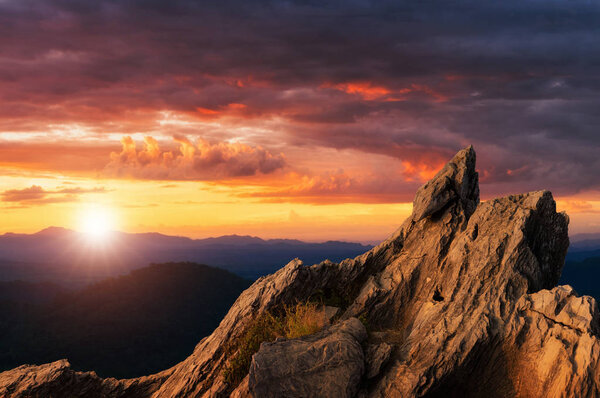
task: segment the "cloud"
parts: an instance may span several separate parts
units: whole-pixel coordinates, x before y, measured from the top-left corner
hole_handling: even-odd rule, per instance
[[[327,83],[322,84],[321,87],[326,88],[331,88],[342,91],[349,94],[355,94],[361,97],[366,100],[374,100],[388,97],[392,93],[389,89],[383,86],[378,86],[373,84],[369,82],[348,82],[346,83],[339,83],[335,84]]]
[[[41,133],[48,143],[70,137],[74,139],[129,135],[142,131],[157,139],[177,135],[200,135],[213,145],[224,144],[213,152],[228,153],[226,141],[238,136],[255,154],[235,155],[220,163],[201,159],[198,166],[176,150],[148,148],[111,159],[110,175],[149,178],[214,180],[242,175],[271,174],[283,162],[274,152],[290,153],[303,146],[303,156],[320,165],[311,171],[314,176],[335,168],[312,155],[322,148],[358,152],[361,160],[373,155],[389,156],[405,167],[405,177],[420,180],[460,148],[473,143],[478,153],[483,192],[499,194],[545,187],[566,195],[599,187],[600,117],[600,58],[600,3],[578,0],[567,2],[519,1],[489,2],[401,1],[315,2],[285,1],[170,1],[11,0],[0,3],[1,85],[0,132],[15,134]],[[16,153],[0,147],[0,165],[87,172],[104,168],[107,154],[114,150],[107,137],[101,154],[91,147],[79,154],[71,147],[63,154],[58,145],[21,144]],[[165,111],[179,119],[172,123],[161,123]],[[304,161],[287,156],[285,165]],[[259,146],[266,157],[261,167]],[[173,152],[173,160],[161,156]]]
[[[582,213],[587,214],[600,214],[600,203],[578,199],[574,199],[570,200],[559,200],[557,204],[560,208],[570,214]]]
[[[210,181],[269,174],[273,173],[285,167],[286,163],[283,154],[273,154],[259,146],[250,146],[245,144],[224,142],[211,143],[198,137],[195,144],[185,137],[177,136],[172,139],[179,144],[178,151],[162,150],[157,140],[149,136],[144,139],[144,149],[138,150],[132,137],[123,137],[122,142],[122,149],[120,153],[111,152],[111,159],[104,170],[105,174],[111,176],[159,180],[187,180]]]
[[[20,141],[0,141],[0,166],[32,170],[46,170],[72,174],[91,173],[101,169],[105,166],[111,151],[116,149],[114,145],[104,142],[82,142],[59,139],[50,142],[47,138],[42,140],[20,142]]]
[[[79,187],[69,188],[58,188],[54,190],[48,190],[38,185],[33,185],[29,187],[21,189],[11,189],[0,193],[0,199],[4,202],[18,203],[21,207],[35,205],[41,205],[55,203],[71,202],[79,200],[79,195],[94,193],[103,193],[108,192],[104,187],[84,188]]]
[[[33,185],[31,187],[22,189],[15,189],[4,191],[1,195],[3,201],[8,202],[19,202],[36,201],[42,199],[46,197],[46,192],[41,186]]]
[[[242,193],[237,196],[248,198],[257,198],[264,202],[280,203],[285,202],[319,204],[358,203],[389,203],[412,202],[415,190],[424,182],[418,178],[407,178],[404,171],[369,172],[358,175],[352,175],[341,169],[312,176],[292,174],[285,177],[286,186],[282,188],[274,187],[266,187],[262,190]]]
[[[381,85],[377,85],[367,81],[360,81],[356,82],[346,82],[334,84],[330,83],[323,83],[320,88],[329,88],[345,92],[345,93],[360,96],[363,100],[371,101],[380,100],[384,102],[388,102],[407,101],[416,94],[424,94],[431,97],[435,102],[443,102],[449,100],[448,96],[426,85],[412,83],[406,87],[402,87],[394,90]]]

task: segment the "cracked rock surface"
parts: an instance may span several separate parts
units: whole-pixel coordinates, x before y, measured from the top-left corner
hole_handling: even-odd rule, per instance
[[[367,339],[367,333],[362,323],[357,318],[350,318],[313,335],[291,340],[284,339],[269,343],[263,343],[258,353],[254,355],[249,373],[248,389],[251,396],[299,398],[318,397],[330,397],[351,398],[356,394],[364,369],[364,356],[361,344]]]
[[[74,372],[66,362],[21,367],[0,374],[0,396],[15,397],[45,396],[62,397],[224,397],[333,396],[388,397],[540,397],[600,397],[598,358],[600,351],[598,306],[593,298],[577,296],[569,286],[557,286],[568,245],[568,216],[558,212],[551,194],[545,190],[480,202],[474,150],[471,146],[459,152],[433,179],[417,191],[412,214],[388,240],[360,256],[337,263],[326,261],[308,267],[296,259],[272,275],[261,278],[242,293],[214,333],[202,340],[188,359],[159,374],[131,380],[100,379],[93,373]],[[226,348],[242,336],[256,315],[322,294],[342,299],[338,323],[312,336],[263,344],[253,359],[250,373],[239,386],[226,385],[222,372],[232,353]],[[357,318],[368,326],[368,336]]]

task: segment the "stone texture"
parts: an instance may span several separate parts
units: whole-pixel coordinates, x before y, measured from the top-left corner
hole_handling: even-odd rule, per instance
[[[253,396],[252,395],[249,390],[249,376],[246,376],[243,380],[230,395],[230,398],[250,398]]]
[[[475,209],[479,201],[479,196],[478,175],[475,169],[475,153],[472,147],[468,147],[460,152],[437,173],[435,177],[420,188],[419,189],[413,202],[413,214],[412,218],[417,221],[432,215],[442,210],[454,201],[459,201],[467,216],[471,215]]]
[[[361,344],[368,337],[365,328],[357,318],[351,318],[313,335],[291,340],[282,339],[269,343],[263,343],[253,358],[249,374],[249,389],[253,397],[285,397],[290,398],[329,397],[349,398],[355,396],[364,371],[364,356]]]
[[[600,397],[600,366],[599,315],[596,301],[589,296],[577,297],[571,286],[560,286],[550,290],[544,290],[524,296],[520,299],[517,308],[508,324],[502,346],[502,350],[506,359],[507,373],[513,384],[514,395],[530,397]]]
[[[328,322],[332,322],[337,315],[338,315],[340,311],[339,307],[328,306],[324,306],[323,310],[324,312],[325,318]]]
[[[150,396],[167,376],[169,370],[153,376],[127,380],[117,380],[113,378],[102,379],[93,372],[77,372],[71,369],[70,365],[66,359],[54,362],[38,366],[24,365],[9,371],[0,373],[0,397],[6,398],[11,397],[46,398],[63,398],[87,397],[91,398],[118,397],[129,397],[133,398]]]
[[[365,378],[370,379],[376,376],[380,373],[381,369],[385,364],[388,360],[391,354],[392,346],[384,342],[377,344],[370,344],[367,348],[365,355],[365,359],[367,367],[365,374]]]
[[[459,152],[433,179],[417,191],[412,214],[390,238],[363,255],[337,263],[327,261],[307,267],[297,258],[275,273],[259,279],[241,295],[216,330],[200,342],[191,356],[173,368],[159,374],[132,380],[100,379],[92,373],[75,372],[61,365],[49,377],[44,367],[19,368],[0,374],[0,389],[8,397],[27,397],[26,391],[43,391],[49,395],[72,391],[74,396],[87,389],[98,396],[171,397],[224,397],[233,392],[237,397],[278,396],[272,391],[306,391],[307,382],[327,396],[326,384],[339,382],[335,377],[308,382],[323,375],[336,375],[339,369],[323,366],[318,374],[298,370],[311,359],[339,355],[344,352],[324,343],[334,328],[360,318],[368,325],[367,372],[357,381],[350,376],[342,396],[389,397],[455,396],[518,397],[599,397],[599,320],[596,302],[590,297],[577,297],[569,287],[556,287],[568,245],[568,216],[557,212],[550,192],[541,191],[480,202],[474,150],[470,147]],[[315,336],[266,344],[256,356],[251,373],[239,387],[226,385],[221,373],[230,353],[227,348],[243,334],[253,319],[261,313],[305,300],[322,291],[344,300],[339,324]],[[389,358],[375,372],[376,356],[370,357],[370,346],[383,343],[390,346]],[[357,349],[344,366],[356,369],[365,365]],[[293,373],[292,384],[276,377]],[[287,359],[274,362],[264,361],[266,357]]]

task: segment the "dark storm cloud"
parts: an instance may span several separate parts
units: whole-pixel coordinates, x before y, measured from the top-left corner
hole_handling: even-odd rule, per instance
[[[174,110],[212,119],[227,114],[249,118],[282,117],[287,123],[281,137],[289,145],[314,145],[382,154],[415,164],[431,160],[437,162],[472,142],[479,151],[482,180],[491,192],[504,192],[542,186],[564,194],[599,187],[600,119],[600,4],[592,1],[422,1],[418,2],[354,1],[323,2],[299,1],[176,1],[0,0],[0,125],[11,131],[29,130],[32,118],[44,123],[68,120],[90,124],[112,118],[128,118],[137,110]]]

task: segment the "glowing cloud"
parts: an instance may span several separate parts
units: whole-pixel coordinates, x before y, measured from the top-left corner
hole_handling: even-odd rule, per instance
[[[47,190],[38,185],[33,185],[27,188],[6,190],[0,194],[0,199],[4,202],[9,202],[18,203],[23,206],[28,205],[39,205],[52,203],[71,202],[79,200],[79,195],[93,193],[103,193],[108,191],[104,187],[86,188],[77,187],[69,188],[63,188],[52,190]]]
[[[179,151],[165,151],[161,149],[158,141],[151,137],[145,137],[144,142],[144,149],[138,150],[135,143],[131,137],[127,136],[122,139],[122,149],[120,153],[113,152],[110,156],[111,160],[104,170],[107,175],[112,176],[162,180],[200,180],[207,181],[251,176],[259,174],[270,174],[285,167],[286,163],[283,154],[273,154],[259,146],[250,146],[245,144],[224,142],[211,143],[201,138],[197,139],[196,144],[184,137],[176,136],[172,139],[179,144]]]
[[[321,86],[323,88],[332,88],[350,94],[358,95],[367,100],[376,100],[386,96],[390,94],[391,90],[385,87],[376,85],[372,83],[368,82],[353,82],[349,83],[344,83],[334,84],[326,83]]]

